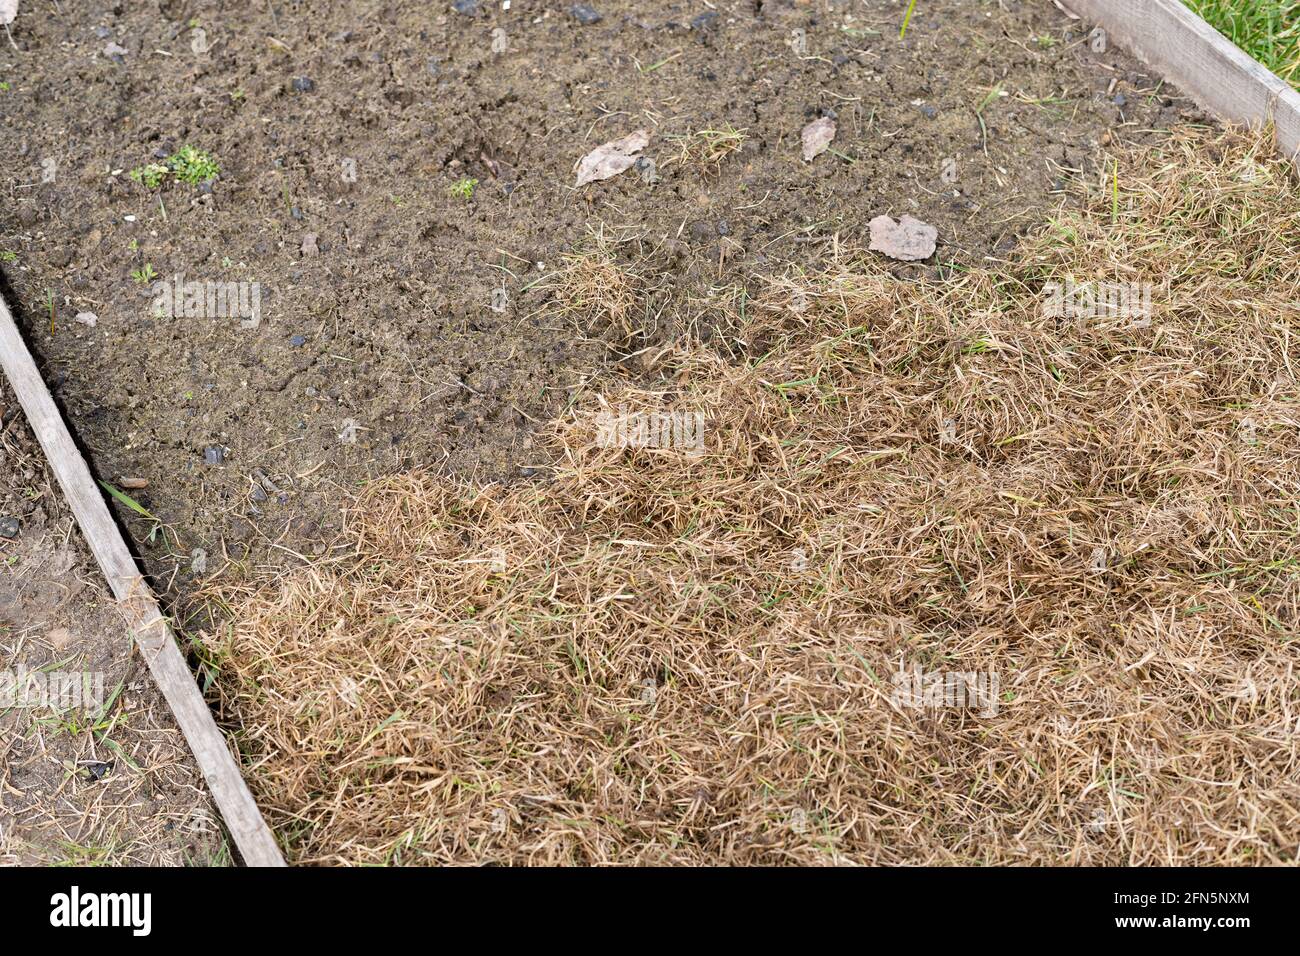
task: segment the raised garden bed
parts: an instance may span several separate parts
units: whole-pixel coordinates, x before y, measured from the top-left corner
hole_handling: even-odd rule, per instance
[[[229,16],[204,4],[162,3],[160,14],[63,2],[53,16],[20,19],[5,70],[3,146],[32,167],[12,180],[0,223],[7,299],[96,475],[107,482],[148,575],[190,636],[191,664],[220,690],[223,716],[261,774],[253,785],[297,860],[629,861],[865,859],[877,830],[841,826],[871,790],[843,792],[853,754],[764,737],[753,757],[813,773],[792,753],[825,755],[820,796],[782,790],[771,808],[745,779],[717,779],[718,760],[652,787],[652,804],[602,806],[580,764],[565,760],[480,782],[514,797],[390,807],[403,833],[375,830],[373,787],[400,801],[410,775],[455,773],[456,760],[490,767],[497,758],[425,738],[402,697],[435,678],[419,669],[356,673],[325,702],[287,694],[263,625],[294,654],[336,639],[344,662],[387,616],[318,621],[295,601],[312,588],[300,574],[263,587],[258,582],[314,562],[323,608],[357,582],[352,551],[401,562],[362,516],[344,536],[343,510],[358,507],[454,528],[485,480],[505,483],[500,514],[591,546],[700,530],[667,505],[572,437],[598,393],[626,401],[701,398],[691,383],[752,373],[755,363],[819,364],[799,350],[843,340],[883,359],[834,365],[821,398],[798,376],[776,383],[794,418],[812,427],[840,387],[844,371],[906,391],[934,378],[912,401],[939,416],[934,436],[899,405],[904,431],[868,429],[847,444],[902,458],[865,496],[908,484],[939,488],[969,467],[1012,498],[949,516],[973,535],[1022,534],[1022,544],[1086,532],[1115,603],[1082,580],[1034,599],[1125,630],[1145,667],[1140,594],[1169,612],[1207,589],[1171,590],[1106,556],[1136,557],[1144,518],[1069,514],[1099,492],[1079,470],[1055,522],[1023,513],[1046,495],[1038,454],[1105,454],[1037,435],[1029,381],[994,404],[947,377],[1012,375],[996,364],[1009,353],[1064,368],[1055,350],[987,317],[1013,308],[984,283],[1033,286],[1073,268],[1043,236],[1045,223],[1097,224],[1097,188],[1106,188],[1117,245],[1135,257],[1151,190],[1179,185],[1158,171],[1170,127],[1209,121],[1160,74],[1171,69],[1162,35],[1128,29],[1117,4],[1076,2],[1087,22],[1045,3],[885,3],[548,6],[465,2],[440,9],[388,4],[265,7]],[[706,667],[669,631],[629,665],[620,624],[594,613],[617,593],[585,592],[590,621],[524,602],[490,576],[520,542],[506,534],[483,553],[494,511],[446,542],[436,534],[404,540],[425,559],[486,562],[487,578],[461,579],[440,563],[448,605],[409,607],[430,655],[509,645],[514,618],[476,617],[485,601],[550,621],[518,631],[520,668],[482,683],[452,736],[512,719],[514,701],[564,697],[617,737],[642,718],[619,701],[688,688],[703,709],[716,680],[822,680],[798,662],[746,671],[744,640],[770,641],[778,624],[813,656],[846,648],[818,631],[852,610],[888,620],[854,654],[911,651],[934,661],[1031,643],[1039,632],[1004,614],[1031,585],[993,586],[985,554],[949,553],[961,596],[930,574],[941,554],[913,549],[901,589],[816,596],[787,581],[687,575],[701,585],[729,587],[764,611],[736,634],[719,621],[702,631],[739,639]],[[1164,304],[1171,338],[1133,344],[1128,332],[1079,345],[1088,390],[1128,348],[1162,351],[1207,347],[1199,317],[1173,295]],[[908,215],[934,227],[938,251],[910,264],[869,252],[868,221]],[[750,564],[797,550],[815,564],[822,535],[787,516],[755,518]],[[573,165],[592,148],[644,129],[639,164],[612,179],[575,187]],[[1237,157],[1261,191],[1238,197],[1209,165],[1228,202],[1272,202],[1286,174],[1239,143],[1204,139],[1217,156]],[[937,831],[913,846],[897,831],[881,859],[971,859],[969,819],[951,843]],[[562,515],[581,516],[584,494],[623,501],[621,514],[564,527],[528,508],[571,492]],[[1161,465],[1132,461],[1114,490],[1169,517],[1139,471],[1187,467],[1211,446]],[[718,842],[692,820],[665,823],[690,790],[744,838]],[[1293,137],[1290,97],[1266,84],[1238,118],[1274,117],[1284,150]],[[998,861],[1066,854],[1071,823],[1019,849],[990,832]],[[1194,99],[1217,112],[1244,65],[1225,53],[1210,84],[1190,80]],[[1200,799],[1156,773],[1144,827]],[[1177,575],[1219,574],[1227,561],[1256,561],[1217,538]],[[576,839],[561,820],[596,812],[654,816]],[[1150,262],[1105,256],[1105,237],[1072,249],[1093,270],[1141,273]],[[1246,862],[1237,845],[1163,857],[1152,843],[1141,862]],[[392,505],[366,483],[410,472],[420,507]],[[344,749],[309,773],[292,759],[327,730]],[[1255,859],[1272,859],[1291,830],[1286,821],[1243,842]],[[807,161],[800,137],[818,119],[836,124],[831,148]],[[1261,591],[1270,620],[1286,622],[1287,580],[1268,577]],[[528,562],[560,548],[506,559],[530,587],[563,587]],[[340,779],[358,801],[331,817],[312,814]],[[734,382],[733,393],[704,393],[716,417],[756,398]],[[1160,242],[1185,242],[1215,214],[1193,204],[1187,229],[1154,233]],[[1287,656],[1260,655],[1267,628],[1244,637],[1241,652],[1272,672]],[[1212,632],[1244,613],[1231,594],[1213,593]],[[378,608],[408,600],[405,566],[378,590]],[[1123,839],[1074,853],[1082,861],[1122,862]],[[971,781],[974,740],[964,738],[952,767],[961,788]],[[712,729],[737,733],[740,704],[724,695]],[[839,834],[821,845],[789,821],[811,816]],[[962,442],[945,422],[969,415],[973,446],[942,464]],[[1114,440],[1143,440],[1099,412],[1094,426]],[[985,796],[1023,807],[1033,780]],[[785,590],[811,615],[766,614]],[[1086,644],[1077,620],[1036,624]],[[642,627],[675,610],[667,598],[640,611]],[[537,772],[558,795],[536,803],[527,774]],[[969,284],[984,325],[951,299]],[[645,560],[652,591],[679,573]],[[882,523],[885,540],[908,541],[918,526]],[[185,281],[213,294],[171,308]],[[1019,711],[998,740],[1009,747],[1026,732]],[[461,814],[435,833],[421,822],[452,807]],[[1068,557],[1055,554],[1033,574],[1062,576]],[[852,508],[807,488],[808,508]],[[575,734],[548,710],[543,737]],[[1260,277],[1258,268],[1219,275],[1229,286]],[[1265,773],[1255,784],[1267,799],[1285,799]],[[765,435],[733,424],[735,439],[761,444]],[[347,776],[355,760],[393,771]],[[591,754],[615,778],[621,756]],[[378,720],[366,729],[346,721],[349,709]],[[705,734],[688,719],[664,734]],[[676,494],[708,494],[679,476]],[[362,694],[381,686],[389,712]],[[823,704],[772,696],[801,711]],[[588,488],[566,466],[589,465]],[[1023,675],[1041,665],[1011,653]],[[796,477],[767,461],[777,483]],[[1155,69],[1119,51],[1131,44]],[[1162,1],[1147,13],[1180,17]]]

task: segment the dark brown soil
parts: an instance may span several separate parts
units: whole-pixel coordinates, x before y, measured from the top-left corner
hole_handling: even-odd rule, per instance
[[[13,49],[0,49],[3,182],[0,229],[8,296],[99,476],[147,478],[138,500],[178,534],[180,545],[144,541],[149,525],[123,511],[157,583],[177,594],[188,590],[194,548],[216,556],[271,539],[307,556],[323,549],[337,530],[335,503],[370,476],[418,464],[494,479],[530,474],[532,424],[554,415],[583,380],[625,354],[688,326],[725,339],[713,302],[735,302],[756,277],[816,264],[832,242],[866,246],[865,225],[874,215],[909,213],[938,227],[941,246],[931,262],[898,268],[919,278],[1007,253],[1026,227],[1047,217],[1068,177],[1091,174],[1099,146],[1188,118],[1187,104],[1119,51],[1093,52],[1084,26],[1045,2],[922,0],[900,41],[904,2],[742,2],[645,4],[597,0],[598,22],[583,24],[566,3],[447,3],[64,2],[18,18]],[[567,254],[601,245],[644,284],[633,336],[614,336],[599,315],[561,321],[545,280]],[[154,318],[151,288],[131,277],[148,265],[161,277],[261,283],[263,322],[252,330],[233,319]],[[572,165],[589,149],[643,127],[661,179],[650,185],[635,171],[575,191]],[[211,152],[222,169],[209,191],[174,182],[150,191],[126,173],[188,144]],[[715,165],[673,164],[681,135],[728,126],[744,131],[744,146]],[[826,113],[838,119],[834,151],[805,164],[798,148],[801,127]],[[449,187],[467,177],[480,181],[471,200],[453,196]],[[494,29],[504,29],[508,50],[492,53]],[[942,180],[945,159],[955,160],[956,183]],[[98,315],[94,328],[72,321],[79,311]],[[129,51],[115,59],[103,52],[110,41]],[[199,28],[211,49],[193,52]],[[490,307],[504,288],[505,311]]]

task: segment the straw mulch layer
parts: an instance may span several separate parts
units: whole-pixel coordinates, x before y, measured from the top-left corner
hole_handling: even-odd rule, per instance
[[[1119,163],[1008,264],[936,284],[901,282],[849,251],[807,273],[771,279],[740,316],[745,359],[698,347],[662,357],[664,391],[650,393],[611,383],[603,397],[584,394],[550,437],[559,464],[549,481],[479,488],[413,473],[367,487],[350,509],[349,556],[223,590],[235,621],[209,652],[226,662],[219,682],[224,718],[238,730],[248,780],[295,861],[332,863],[970,863],[1189,864],[1294,862],[1300,842],[1300,548],[1300,195],[1290,169],[1260,140],[1189,133]],[[601,447],[602,414],[622,410],[704,413],[704,449]],[[1152,282],[1150,317],[1045,315],[1047,282]],[[996,699],[916,699],[897,693],[897,671],[977,672]]]

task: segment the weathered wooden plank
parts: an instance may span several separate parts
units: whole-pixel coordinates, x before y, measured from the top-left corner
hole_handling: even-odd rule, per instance
[[[1275,124],[1278,149],[1300,166],[1300,94],[1232,43],[1178,0],[1061,0],[1064,5],[1088,21],[1105,29],[1109,38],[1174,83],[1204,109],[1231,123],[1249,125]]]
[[[247,866],[284,866],[284,860],[270,830],[261,815],[175,641],[172,632],[109,511],[104,498],[39,373],[5,302],[0,298],[0,362],[74,514],[84,536],[125,615],[133,639],[147,663],[189,745],[233,839]]]

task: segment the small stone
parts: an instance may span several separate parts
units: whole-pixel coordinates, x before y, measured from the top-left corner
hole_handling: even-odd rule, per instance
[[[98,319],[96,314],[92,312],[80,312],[75,315],[74,321],[92,328],[96,326]]]
[[[298,92],[309,93],[315,89],[314,81],[309,77],[294,77],[292,84],[294,90]]]
[[[714,27],[719,17],[719,12],[711,10],[700,13],[690,21],[690,29],[699,31]]]
[[[265,490],[260,485],[254,484],[250,493],[251,500],[255,502],[263,502],[267,500],[268,496]]]
[[[306,340],[305,336],[299,334],[291,337],[290,343],[294,348],[305,346]]]
[[[103,55],[116,63],[120,64],[124,63],[124,58],[130,51],[114,42],[110,42],[103,48]]]
[[[478,0],[453,0],[452,7],[455,12],[468,16],[476,16],[479,12],[479,4]]]
[[[219,465],[225,462],[226,449],[222,446],[208,446],[204,452],[204,458],[205,464],[212,465]]]
[[[304,235],[300,250],[303,257],[313,257],[319,254],[318,237],[316,233],[306,233]]]
[[[1114,106],[1123,107],[1127,105],[1127,99],[1124,93],[1121,92],[1116,94],[1113,99]]]
[[[21,524],[18,518],[14,517],[4,517],[0,519],[0,537],[11,539],[17,537],[20,531]]]
[[[936,107],[926,104],[921,107],[922,114],[928,119],[933,119],[937,117],[938,111]]]
[[[95,28],[94,32],[96,37],[100,39],[107,39],[112,36],[112,32],[110,28],[101,25]]]
[[[809,162],[826,151],[835,137],[838,127],[832,118],[822,117],[806,125],[801,132],[802,154],[804,161]]]
[[[208,557],[206,551],[201,548],[196,548],[192,550],[191,559],[191,573],[196,576],[204,574],[207,569],[207,563]]]
[[[936,250],[937,228],[906,214],[898,222],[886,215],[879,215],[868,223],[871,239],[869,248],[901,261],[919,261],[929,258]]]
[[[295,220],[302,220],[303,214],[300,207],[292,206],[290,211],[291,213],[291,217]]]
[[[148,487],[149,481],[144,478],[123,476],[119,480],[119,486],[124,489],[129,490],[140,490]]]
[[[598,22],[602,19],[602,15],[592,7],[586,4],[579,3],[571,6],[569,12],[575,18],[583,25],[592,25]]]

